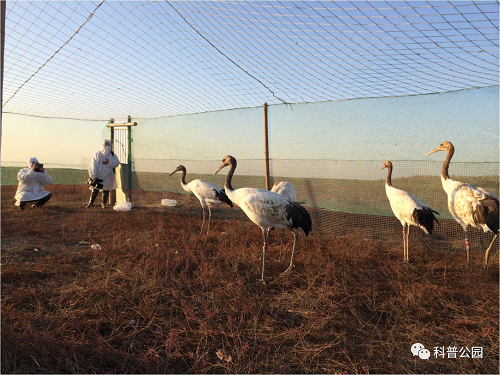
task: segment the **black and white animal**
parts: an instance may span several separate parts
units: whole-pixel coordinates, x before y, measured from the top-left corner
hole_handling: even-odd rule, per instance
[[[290,182],[286,181],[282,181],[280,182],[276,182],[273,186],[271,190],[271,191],[283,196],[291,202],[295,202],[296,200],[296,191],[294,187]],[[280,261],[281,259],[281,253],[284,237],[285,229],[281,230],[280,253]],[[269,236],[269,232],[270,228],[269,227],[267,235]]]
[[[482,228],[484,232],[493,232],[494,234],[492,241],[486,251],[484,259],[484,267],[487,267],[489,253],[495,240],[498,236],[499,230],[499,200],[494,194],[483,188],[474,186],[470,184],[452,180],[448,173],[450,162],[454,154],[454,147],[451,142],[445,141],[433,150],[426,154],[426,156],[439,151],[443,151],[447,152],[447,156],[443,164],[441,172],[441,179],[442,185],[448,197],[448,208],[453,217],[462,227],[465,234],[465,243],[468,269],[470,270],[470,244],[467,235],[467,227],[470,225],[476,228]]]
[[[392,176],[392,162],[386,161],[380,170],[388,169],[385,185],[386,194],[389,200],[392,211],[403,227],[402,232],[403,236],[404,254],[404,261],[408,263],[409,259],[408,251],[409,247],[409,230],[411,225],[419,227],[427,234],[432,234],[434,226],[434,221],[438,222],[433,213],[440,214],[429,207],[424,201],[408,192],[393,187],[391,178]]]
[[[209,218],[207,226],[207,232],[208,234],[211,217],[211,205],[214,204],[226,203],[233,208],[233,204],[226,194],[223,189],[216,185],[201,179],[196,179],[188,183],[185,182],[186,173],[186,169],[183,165],[179,165],[170,175],[170,176],[179,171],[182,171],[181,184],[182,188],[186,191],[194,194],[199,201],[203,209],[203,220],[200,235],[203,231],[206,214],[205,208],[208,207],[209,213]]]
[[[291,202],[283,196],[267,190],[254,188],[247,188],[233,189],[231,181],[238,162],[234,157],[227,155],[223,159],[221,164],[214,174],[215,176],[223,167],[230,166],[225,182],[224,187],[227,195],[231,201],[241,208],[251,221],[260,227],[262,231],[263,237],[262,274],[260,281],[265,284],[265,272],[266,252],[268,247],[267,238],[267,229],[271,227],[288,229],[294,234],[294,241],[291,259],[289,266],[282,274],[287,274],[292,270],[295,250],[299,232],[303,233],[307,236],[312,228],[312,223],[311,218],[306,209],[296,202]]]

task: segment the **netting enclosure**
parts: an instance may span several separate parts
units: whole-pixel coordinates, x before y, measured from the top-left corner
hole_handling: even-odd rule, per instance
[[[453,221],[447,207],[447,197],[441,186],[440,171],[445,155],[428,160],[423,156],[429,151],[421,146],[435,130],[449,125],[433,120],[433,111],[444,113],[446,120],[454,124],[453,133],[468,128],[472,115],[477,124],[482,124],[495,134],[498,113],[488,111],[484,106],[492,106],[498,95],[497,88],[486,89],[436,95],[295,105],[292,109],[283,105],[270,106],[269,111],[270,117],[269,138],[271,159],[270,164],[272,183],[284,180],[292,182],[297,191],[297,199],[314,210],[314,226],[325,233],[346,233],[354,230],[373,238],[393,236],[399,223],[394,217],[385,194],[384,181],[386,173],[379,170],[387,158],[394,163],[393,186],[409,191],[423,199],[441,215],[442,225],[436,228],[436,237],[443,239],[454,239],[460,247],[464,237],[461,227]],[[153,119],[142,119],[134,132],[134,170],[133,187],[146,190],[164,190],[185,193],[179,183],[179,176],[167,177],[180,163],[187,168],[187,180],[202,178],[223,187],[225,175],[212,175],[225,154],[231,154],[239,160],[233,182],[234,187],[256,187],[265,188],[262,125],[262,108],[249,109]],[[486,188],[498,195],[498,162],[488,161],[487,153],[473,162],[460,157],[458,150],[450,168],[451,177]],[[469,107],[464,105],[462,114],[449,104],[456,101],[475,104],[475,115]],[[470,150],[470,143],[456,143],[457,149]],[[492,141],[489,152],[497,158],[498,150]],[[490,236],[478,234],[483,242]],[[427,114],[421,114],[421,107],[427,107]],[[321,136],[309,134],[316,131]]]
[[[86,1],[74,2],[48,1],[32,2],[14,1],[7,4],[5,49],[4,112],[63,118],[92,119],[126,118],[130,113],[136,118],[151,118],[218,110],[259,106],[264,102],[275,104],[311,102],[369,97],[413,95],[498,85],[498,1],[492,1],[410,1],[344,2],[308,1],[287,2],[249,1]]]
[[[387,158],[394,162],[394,185],[422,198],[442,215],[436,236],[444,241],[462,241],[461,228],[451,220],[439,178],[443,155],[423,156],[445,139],[453,142],[457,150],[449,172],[454,178],[482,186],[498,196],[498,97],[498,2],[252,2],[233,1],[193,2],[11,2],[7,4],[3,109],[2,184],[16,184],[16,173],[34,153],[51,169],[56,183],[81,184],[87,179],[85,170],[101,139],[109,137],[108,119],[132,117],[138,124],[133,130],[131,149],[117,150],[131,156],[131,189],[182,192],[177,176],[167,177],[179,163],[187,166],[188,180],[200,177],[223,186],[224,175],[211,176],[225,154],[238,158],[234,187],[254,186],[264,188],[263,103],[268,103],[270,170],[272,181],[289,180],[296,186],[299,201],[312,210],[315,229],[327,234],[357,231],[372,238],[395,235],[399,222],[393,217],[384,190],[385,172],[378,171]]]

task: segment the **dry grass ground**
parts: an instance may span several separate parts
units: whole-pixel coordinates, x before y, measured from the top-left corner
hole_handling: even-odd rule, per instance
[[[306,240],[301,236],[297,252],[294,272],[284,277],[278,277],[289,261],[291,247],[289,242],[280,261],[277,230],[272,234],[267,271],[269,286],[259,285],[261,246],[260,230],[246,219],[238,209],[215,208],[210,234],[199,236],[201,209],[193,197],[161,194],[178,200],[183,206],[168,209],[144,202],[159,202],[157,194],[144,193],[136,196],[142,204],[125,213],[99,209],[83,209],[89,191],[83,186],[50,186],[55,198],[42,209],[19,212],[12,206],[15,187],[2,187],[2,288],[1,373],[499,373],[499,325],[498,254],[493,255],[493,264],[486,274],[481,265],[482,253],[474,252],[470,277],[465,271],[463,253],[436,251],[430,238],[423,237],[412,243],[409,256],[415,260],[409,265],[403,263],[401,246],[386,242],[360,239],[353,234],[338,237],[313,234]],[[431,358],[426,361],[411,355],[410,346],[421,341],[432,353],[435,346],[483,347],[485,358]],[[220,360],[215,353],[222,348],[232,357],[231,361]],[[101,246],[77,245],[83,241]]]

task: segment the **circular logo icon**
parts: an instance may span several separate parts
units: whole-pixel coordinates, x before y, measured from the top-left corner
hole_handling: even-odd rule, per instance
[[[418,353],[419,358],[426,360],[428,360],[430,357],[430,351],[428,349],[422,348],[424,349],[420,349]]]
[[[420,343],[416,343],[411,346],[411,351],[413,355],[414,356],[418,356],[418,354],[421,349],[425,349],[424,345]]]

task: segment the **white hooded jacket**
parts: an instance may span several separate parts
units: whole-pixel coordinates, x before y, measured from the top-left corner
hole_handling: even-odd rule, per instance
[[[17,206],[19,206],[21,201],[34,201],[39,200],[47,196],[50,192],[44,190],[44,186],[52,182],[52,178],[46,171],[42,172],[36,172],[32,169],[33,163],[38,163],[37,158],[30,158],[28,161],[28,167],[20,170],[17,176],[19,182],[15,197]]]
[[[116,189],[117,185],[113,169],[117,167],[120,163],[119,159],[117,158],[116,154],[112,153],[108,147],[109,146],[104,147],[106,142],[111,143],[111,140],[103,140],[101,144],[101,150],[95,153],[89,165],[88,171],[91,178],[95,178],[102,179],[103,186],[102,190],[109,190]],[[110,161],[107,165],[102,163],[106,160]],[[95,188],[91,187],[89,188],[92,190]]]

